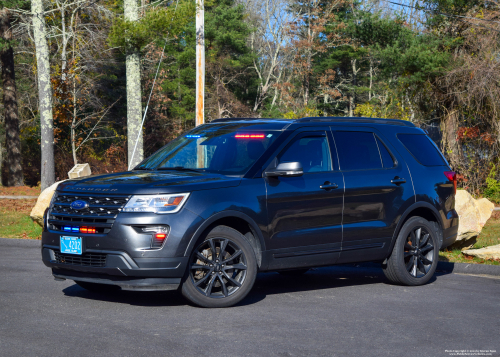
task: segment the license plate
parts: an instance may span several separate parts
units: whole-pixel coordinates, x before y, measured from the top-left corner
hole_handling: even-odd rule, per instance
[[[60,251],[61,253],[72,254],[81,255],[82,253],[82,238],[80,237],[61,236],[60,239]]]

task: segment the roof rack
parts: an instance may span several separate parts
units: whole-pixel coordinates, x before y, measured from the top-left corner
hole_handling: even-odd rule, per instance
[[[222,118],[213,120],[209,123],[216,123],[230,121],[286,121],[290,123],[321,122],[347,122],[366,123],[385,124],[402,126],[411,127],[415,127],[415,125],[408,121],[393,119],[377,118],[355,117],[306,117],[300,119],[292,120],[288,119],[270,118]]]
[[[209,122],[212,123],[222,122],[229,121],[255,121],[260,120],[264,121],[269,120],[281,120],[293,122],[293,120],[286,119],[266,118],[218,118],[220,119],[216,119]]]
[[[295,122],[346,122],[367,123],[371,123],[384,124],[404,126],[411,127],[415,127],[415,125],[408,121],[393,119],[377,118],[355,117],[306,117],[299,119],[295,120]]]

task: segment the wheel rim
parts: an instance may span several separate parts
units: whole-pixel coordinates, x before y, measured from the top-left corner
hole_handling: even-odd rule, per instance
[[[430,271],[434,258],[434,248],[433,241],[430,234],[425,227],[419,227],[413,228],[406,238],[404,246],[404,263],[407,271],[412,277],[419,278],[424,277]]]
[[[204,295],[211,298],[225,298],[235,293],[240,289],[244,282],[247,274],[247,263],[245,255],[239,246],[234,242],[228,239],[222,238],[212,238],[205,241],[197,247],[193,255],[190,266],[190,278],[195,288]]]

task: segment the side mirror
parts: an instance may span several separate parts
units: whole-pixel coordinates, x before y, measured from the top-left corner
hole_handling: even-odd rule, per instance
[[[286,163],[282,163],[278,164],[276,168],[266,171],[265,174],[266,177],[272,177],[287,176],[291,177],[302,176],[303,174],[303,170],[302,166],[300,162],[284,162]]]

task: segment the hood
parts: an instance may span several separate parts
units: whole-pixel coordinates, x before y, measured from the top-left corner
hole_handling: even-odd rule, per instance
[[[58,187],[57,191],[64,192],[101,193],[128,194],[158,194],[187,192],[238,186],[241,181],[241,177],[230,177],[218,174],[192,172],[188,171],[175,171],[133,171],[95,176],[91,176],[73,180],[64,181]]]

